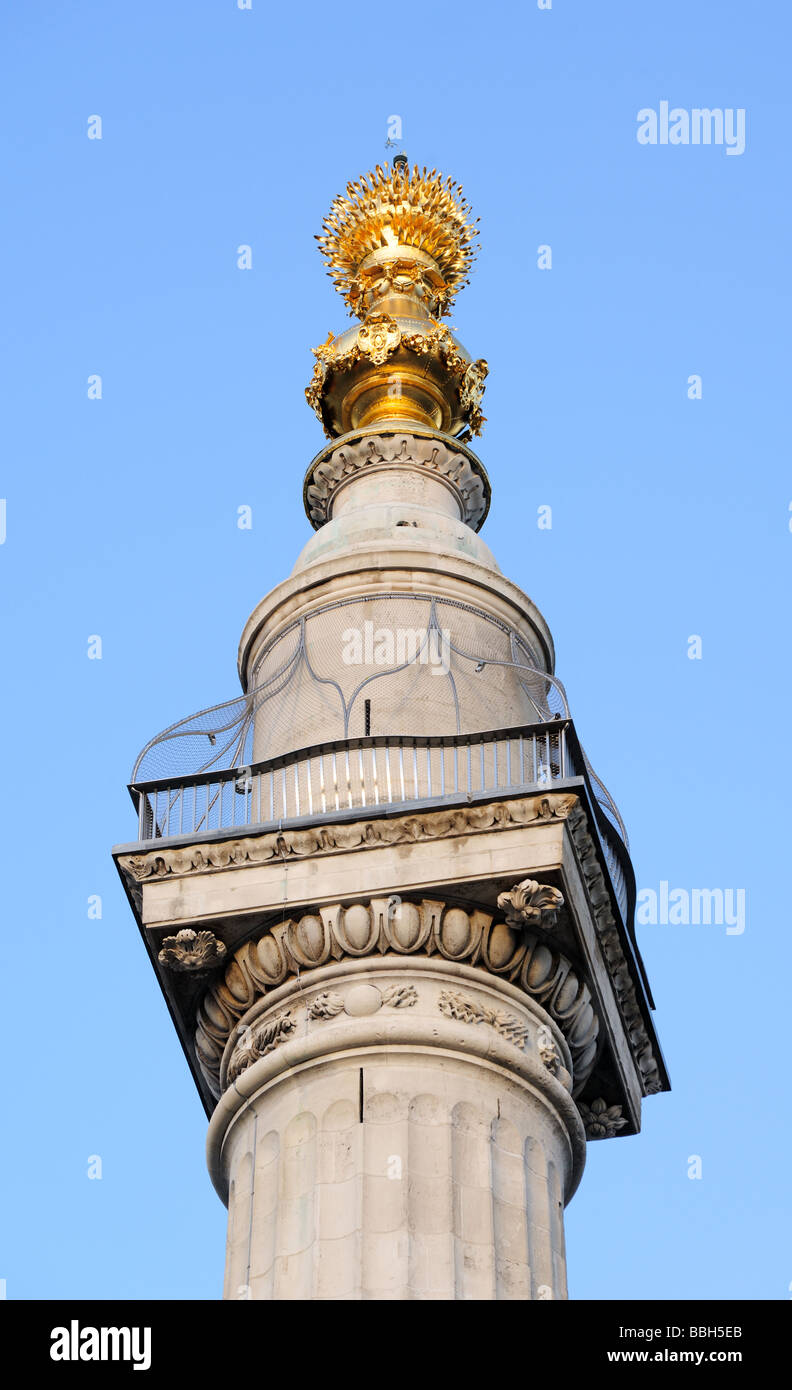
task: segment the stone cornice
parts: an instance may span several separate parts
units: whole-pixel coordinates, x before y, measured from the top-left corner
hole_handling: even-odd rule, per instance
[[[279,859],[300,858],[483,832],[502,827],[527,825],[537,821],[565,820],[579,801],[573,794],[550,793],[543,795],[459,806],[446,810],[311,826],[161,849],[119,856],[118,864],[132,892],[146,881],[224,870],[233,865],[260,864]]]
[[[645,1096],[663,1090],[659,1065],[641,1010],[629,963],[624,951],[611,908],[610,896],[599,861],[597,849],[588,829],[588,820],[580,804],[576,802],[568,816],[569,828],[592,908],[596,929],[631,1052],[639,1072]]]

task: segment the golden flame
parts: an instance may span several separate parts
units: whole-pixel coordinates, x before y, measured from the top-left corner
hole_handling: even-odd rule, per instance
[[[317,238],[333,283],[354,313],[361,301],[359,275],[365,259],[378,251],[377,261],[399,258],[407,247],[430,258],[440,276],[436,279],[438,314],[448,314],[457,292],[468,282],[469,273],[478,248],[474,239],[480,234],[471,219],[471,208],[462,195],[462,187],[436,170],[399,168],[391,169],[387,164],[347,185],[346,195],[336,196],[323,223],[323,234]]]

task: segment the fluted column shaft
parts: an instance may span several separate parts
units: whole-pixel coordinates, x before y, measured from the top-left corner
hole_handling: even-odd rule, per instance
[[[344,962],[312,985],[310,973],[277,993],[249,1024],[244,1018],[223,1062],[230,1081],[211,1123],[209,1168],[230,1209],[224,1297],[263,1299],[533,1299],[566,1297],[563,1208],[581,1175],[585,1146],[580,1121],[570,1095],[569,1054],[559,1029],[536,1003],[484,972],[440,962]],[[285,1019],[292,1024],[266,1054],[240,1071],[249,1027],[277,1035]]]

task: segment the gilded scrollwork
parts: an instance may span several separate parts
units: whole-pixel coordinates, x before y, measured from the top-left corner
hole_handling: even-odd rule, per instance
[[[381,365],[396,351],[401,341],[401,332],[396,322],[389,315],[372,313],[366,319],[358,331],[357,344],[361,355],[376,366]]]
[[[341,351],[332,335],[312,351],[317,359],[311,380],[305,392],[307,401],[324,427],[326,437],[333,438],[337,431],[328,427],[324,407],[325,398],[334,378],[348,372],[359,362],[382,367],[400,348],[420,359],[435,357],[443,364],[451,392],[455,394],[472,435],[481,435],[486,418],[480,409],[489,368],[485,359],[473,361],[460,348],[446,325],[430,318],[425,329],[404,332],[395,319],[386,314],[370,313],[361,326],[352,344]]]
[[[428,312],[433,316],[442,312],[448,300],[449,286],[435,266],[430,263],[406,258],[397,254],[394,258],[361,267],[350,280],[347,296],[347,301],[352,312],[362,318],[371,307],[388,294],[410,295],[426,306]]]

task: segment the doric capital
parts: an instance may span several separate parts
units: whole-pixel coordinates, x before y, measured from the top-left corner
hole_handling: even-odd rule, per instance
[[[521,925],[516,928],[480,910],[469,911],[434,899],[414,902],[376,898],[349,906],[330,905],[275,925],[236,950],[223,975],[211,982],[199,1007],[195,1046],[201,1068],[215,1096],[234,1076],[223,1076],[221,1061],[240,1019],[261,1000],[293,979],[312,980],[301,972],[316,971],[340,961],[369,958],[374,969],[382,956],[434,957],[503,978],[541,1006],[567,1040],[576,1094],[581,1090],[596,1060],[599,1023],[587,984],[562,953],[551,949]],[[521,1023],[497,1012],[472,1014],[463,997],[447,991],[437,1005],[448,1017],[488,1023],[510,1041],[520,1043]],[[322,989],[310,1005],[310,1019],[334,1018],[345,1007],[342,998]],[[413,1002],[408,988],[398,998],[386,1000],[388,1007],[403,1008]],[[249,1061],[255,1057],[248,1037],[236,1050]],[[264,1043],[269,1051],[275,1044],[268,1035]]]
[[[393,815],[377,814],[214,837],[118,855],[119,867],[159,961],[160,977],[208,1110],[218,1101],[221,1059],[233,1032],[248,1011],[295,978],[303,981],[346,960],[379,968],[381,961],[409,957],[419,969],[426,961],[449,962],[504,981],[542,1007],[567,1040],[576,1098],[586,1104],[622,1105],[625,1126],[611,1126],[609,1134],[636,1132],[640,1122],[640,1098],[667,1086],[629,935],[623,921],[600,837],[582,798],[568,792],[546,793]],[[210,927],[228,956],[201,954],[194,943],[182,953],[190,967],[173,968],[179,930],[190,921],[197,936]],[[337,988],[317,983],[314,1019],[340,1017]],[[317,884],[333,881],[336,903],[316,894]],[[361,896],[361,885],[377,884],[379,896]],[[211,958],[216,964],[207,988],[206,973]]]

